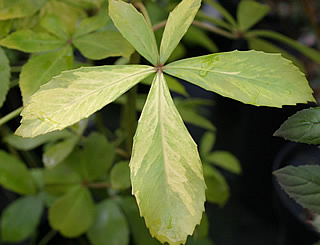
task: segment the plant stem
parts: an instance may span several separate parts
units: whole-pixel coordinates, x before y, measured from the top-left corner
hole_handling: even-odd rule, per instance
[[[194,25],[206,30],[220,35],[231,39],[237,39],[237,35],[229,32],[217,27],[207,24],[206,23],[195,20],[191,23]],[[161,22],[160,22],[154,25],[152,29],[154,30],[152,31],[158,31],[156,30],[160,29],[166,25],[167,21],[166,20]]]
[[[107,182],[101,182],[93,183],[83,182],[83,185],[86,187],[92,188],[96,189],[103,188],[111,187],[111,183]]]
[[[130,154],[124,150],[119,148],[115,148],[117,149],[115,150],[117,154],[127,159],[131,158],[130,157]]]
[[[1,118],[0,119],[0,126],[4,124],[14,118],[18,116],[23,109],[23,107],[20,107],[15,110],[11,112],[5,116]]]
[[[148,13],[146,8],[145,7],[142,2],[137,2],[135,3],[134,4],[134,5],[143,15],[146,20],[147,23],[151,26],[152,26],[152,24]]]
[[[154,32],[160,29],[166,25],[167,21],[168,20],[163,20],[165,21],[162,21],[154,25],[152,28]]]
[[[38,244],[39,245],[47,245],[50,240],[57,234],[57,231],[53,230],[50,230],[41,240]]]
[[[231,39],[237,39],[237,35],[234,34],[226,31],[222,29],[205,23],[195,20],[191,23],[194,25],[202,28],[209,31],[220,35]]]

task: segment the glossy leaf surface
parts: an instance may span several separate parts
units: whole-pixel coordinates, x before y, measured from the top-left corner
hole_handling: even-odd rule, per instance
[[[42,201],[40,197],[32,196],[25,196],[27,197],[22,197],[16,200],[4,209],[2,213],[1,222],[1,240],[8,242],[17,242],[25,240],[35,232],[40,220],[44,207]]]
[[[0,47],[0,108],[1,108],[5,100],[7,93],[9,89],[10,81],[10,70],[9,61],[4,51]]]
[[[38,11],[45,3],[48,0],[13,0],[7,1],[9,0],[0,0],[0,7],[1,5],[0,12],[0,20],[10,19],[26,17],[31,15]]]
[[[58,199],[49,209],[49,220],[51,227],[59,231],[63,236],[71,238],[76,237],[82,234],[88,230],[94,220],[95,214],[95,205],[92,199],[90,192],[85,188],[78,186],[73,189],[63,196]]]
[[[282,56],[287,59],[292,61],[294,65],[296,65],[303,73],[305,70],[305,69],[301,61],[293,55],[285,50],[280,48],[272,43],[262,39],[258,38],[249,38],[248,41],[249,48],[258,51],[262,51],[270,53],[281,53]]]
[[[289,140],[302,143],[313,144],[320,144],[320,107],[315,107],[313,108],[305,109],[298,112],[287,119],[275,133],[274,135],[282,137]]]
[[[287,192],[290,197],[294,199],[305,208],[310,210],[319,214],[320,212],[320,166],[316,165],[306,165],[304,166],[295,167],[293,166],[288,166],[278,170],[274,172],[274,173],[282,188]]]
[[[96,32],[92,33],[82,36],[78,37],[73,40],[73,44],[77,47],[84,56],[90,59],[97,60],[102,59],[113,56],[123,56],[129,58],[134,51],[133,47],[128,43],[126,39],[123,38],[119,32],[113,31],[106,31],[102,32]]]
[[[36,190],[35,184],[25,164],[13,156],[9,155],[7,152],[0,150],[0,185],[12,191],[16,192],[20,194],[35,194]]]
[[[137,51],[139,53],[155,66],[159,60],[159,55],[155,38],[152,28],[146,21],[142,14],[137,11],[135,7],[122,1],[116,0],[109,0],[109,14],[112,20],[117,28],[120,32],[133,46]]]
[[[265,16],[269,11],[269,7],[266,5],[257,2],[252,0],[242,0],[238,6],[237,13],[237,18],[239,27],[241,31],[245,31],[252,27],[253,26]]]
[[[187,31],[200,7],[201,3],[201,0],[182,0],[179,4],[169,15],[165,29],[163,35],[161,42],[160,49],[160,64],[165,64],[171,54]]]
[[[260,106],[267,106],[280,107],[283,105],[294,105],[297,103],[305,103],[309,101],[314,101],[311,90],[304,75],[289,61],[276,54],[270,54],[254,51],[233,51],[231,52],[214,54],[181,60],[167,65],[164,72],[195,84],[207,90],[215,92],[223,96],[238,100],[244,103]]]
[[[12,33],[4,38],[0,40],[0,45],[11,49],[15,49],[21,51],[29,53],[47,51],[62,47],[65,43],[65,41],[57,39],[57,38],[45,32],[35,32],[31,30],[27,29],[22,29]]]
[[[21,122],[22,124],[18,129],[16,134],[26,137],[34,137],[38,135],[47,133],[55,130],[62,129],[75,123],[89,116],[109,103],[113,101],[141,80],[155,71],[153,67],[140,65],[134,65],[130,66],[114,66],[86,67],[64,72],[60,75],[55,77],[49,82],[41,87],[40,90],[31,97],[30,102],[24,109],[22,113],[23,118]]]
[[[95,220],[90,228],[87,233],[87,236],[92,245],[125,245],[129,244],[129,230],[128,225],[126,219],[124,215],[118,206],[114,201],[110,200],[106,200],[96,205],[96,213]]]
[[[20,75],[19,84],[24,104],[25,105],[29,102],[30,96],[39,90],[40,86],[46,83],[52,79],[52,77],[57,75],[61,72],[65,70],[71,69],[73,61],[72,47],[68,46],[57,51],[42,54],[38,56],[31,57],[28,61],[22,68]]]
[[[204,209],[205,193],[205,185],[202,172],[202,167],[196,145],[189,134],[177,110],[174,105],[162,73],[156,76],[154,80],[145,105],[139,120],[138,127],[134,139],[133,151],[130,163],[132,187],[132,191],[135,196],[140,209],[140,213],[145,219],[147,227],[150,229],[151,234],[163,243],[167,241],[170,244],[180,244],[185,242],[188,235],[192,234],[195,226],[200,223],[202,213]]]

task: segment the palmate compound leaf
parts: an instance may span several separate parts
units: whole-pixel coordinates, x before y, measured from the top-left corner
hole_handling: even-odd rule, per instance
[[[160,64],[164,64],[167,60],[173,51],[179,43],[181,39],[187,31],[200,7],[201,3],[201,0],[183,0],[169,15],[168,19],[163,35],[160,47]]]
[[[21,126],[17,129],[16,134],[26,137],[33,137],[53,131],[60,130],[73,124],[89,116],[117,98],[141,80],[156,71],[153,67],[141,65],[133,65],[131,66],[111,66],[89,67],[84,67],[77,69],[63,72],[41,87],[40,90],[30,97],[30,102],[25,107],[21,114],[22,116]]]
[[[202,165],[198,154],[196,145],[189,134],[171,98],[166,82],[162,73],[157,73],[154,80],[145,105],[140,118],[134,141],[132,157],[130,163],[132,187],[132,191],[135,196],[140,209],[140,213],[145,219],[146,224],[152,235],[162,242],[167,242],[172,245],[177,245],[185,242],[188,235],[192,234],[196,225],[199,224],[204,210],[205,192],[205,184],[202,171]]]
[[[304,75],[289,61],[283,58],[278,54],[268,54],[263,52],[253,51],[231,51],[233,52],[219,53],[181,60],[166,65],[164,72],[195,84],[207,90],[215,92],[223,96],[227,97],[249,104],[260,106],[267,106],[280,107],[283,105],[294,105],[297,103],[305,103],[309,101],[315,101],[312,95],[312,91]]]

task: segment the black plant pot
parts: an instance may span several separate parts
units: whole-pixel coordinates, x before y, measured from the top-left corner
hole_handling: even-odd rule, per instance
[[[274,190],[275,188],[274,197],[274,203],[277,210],[280,221],[280,227],[281,233],[279,245],[311,245],[320,240],[320,233],[315,230],[307,221],[310,217],[308,217],[308,211],[306,210],[293,199],[288,196],[282,189],[274,176],[273,175]],[[280,152],[277,155],[273,164],[273,171],[290,165],[293,166],[307,165],[320,164],[320,150],[317,146],[295,143],[291,142],[284,146]]]

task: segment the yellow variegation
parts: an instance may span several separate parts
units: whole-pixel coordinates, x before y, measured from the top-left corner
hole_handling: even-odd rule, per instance
[[[111,18],[115,25],[123,36],[128,40],[137,51],[139,53],[155,66],[159,60],[159,55],[155,37],[150,24],[146,22],[142,14],[135,9],[133,5],[124,2],[119,0],[109,0],[109,14]]]
[[[132,188],[140,209],[140,213],[145,219],[146,224],[153,236],[163,243],[167,242],[172,245],[184,244],[188,235],[192,234],[196,225],[199,224],[204,210],[205,192],[205,184],[202,171],[202,165],[198,154],[197,147],[187,130],[171,98],[163,73],[158,73],[154,80],[145,105],[140,118],[134,141],[132,156],[130,163]]]
[[[280,107],[283,105],[294,105],[298,103],[305,103],[309,101],[315,101],[312,95],[312,89],[308,86],[308,82],[303,73],[288,60],[285,59],[278,54],[268,54],[263,52],[253,51],[233,51],[231,52],[219,53],[176,61],[167,65],[164,72],[195,84],[207,90],[215,92],[227,97],[249,104],[260,106],[267,106]]]
[[[164,31],[160,47],[160,63],[163,64],[167,61],[171,54],[179,43],[181,39],[187,31],[200,7],[201,3],[201,0],[183,0],[170,14]]]
[[[84,118],[86,118],[117,98],[141,80],[156,71],[153,67],[140,65],[134,65],[132,66],[112,66],[90,67],[84,67],[77,69],[64,72],[60,75],[55,77],[49,82],[41,87],[39,91],[30,97],[30,101],[25,107],[21,114],[23,117],[21,125],[15,133],[24,137],[33,137],[56,130],[60,130],[66,127],[70,126]]]

